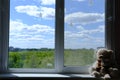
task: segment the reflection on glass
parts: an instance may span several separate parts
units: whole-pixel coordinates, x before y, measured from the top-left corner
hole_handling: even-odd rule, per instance
[[[105,32],[104,31],[105,24],[104,15],[105,11],[104,10],[105,4],[105,0],[91,0],[91,6],[89,0],[65,0],[65,32],[64,30],[65,34],[64,41],[65,41],[64,48],[65,46],[64,53],[64,65],[67,66],[86,66],[92,64],[94,60],[93,56],[94,54],[94,50],[98,48],[99,47],[104,47],[105,43],[104,36]]]
[[[54,46],[55,40],[54,42],[55,34],[55,25],[54,27],[55,21],[55,2],[50,0],[47,1],[49,2],[44,2],[44,0],[11,0],[10,3],[10,24],[9,43],[9,63],[8,67],[11,68],[54,68]]]

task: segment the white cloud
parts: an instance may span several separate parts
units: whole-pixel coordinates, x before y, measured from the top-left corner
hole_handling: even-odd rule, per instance
[[[83,28],[82,31],[78,32],[81,34],[93,34],[100,33],[104,33],[104,29],[105,31],[104,27],[105,28],[102,24],[101,26],[98,26],[98,28],[89,30],[87,30]],[[79,27],[80,26],[77,27],[80,31]]]
[[[104,21],[104,14],[98,13],[90,13],[78,12],[74,12],[76,13],[67,14],[65,17],[65,21],[66,23],[75,25],[76,24],[82,24],[83,25],[93,23]]]
[[[18,1],[22,2],[23,1],[27,1],[25,0],[12,0],[18,2]]]
[[[74,30],[75,30],[75,27],[77,31],[69,31],[66,30],[65,33],[65,48],[95,48],[100,46],[104,46],[104,25],[101,25],[99,26],[94,29],[89,29],[89,30],[84,28],[83,26],[78,26],[74,27]],[[102,35],[101,36],[97,36],[97,33],[98,35]],[[94,36],[95,34],[96,36]]]
[[[55,0],[41,0],[41,4],[44,5],[54,5],[55,4]]]
[[[95,37],[85,34],[76,34],[78,33],[74,34],[76,33],[72,34],[72,36],[67,37],[69,36],[65,37],[65,48],[75,49],[78,48],[76,49],[83,48],[93,48],[102,47],[100,46],[104,47],[104,40],[105,42],[104,37]]]
[[[84,27],[80,26],[76,26],[77,31],[76,32],[74,31],[75,32],[70,31],[66,31],[65,34],[65,36],[72,38],[85,38],[89,39],[93,38],[89,36],[92,34],[96,34],[99,33],[104,34],[105,30],[104,32],[105,28],[104,25],[101,25],[99,26],[95,29],[91,29],[87,30],[89,29],[84,29]]]
[[[72,0],[75,1],[82,2],[86,0]]]
[[[54,8],[42,7],[41,8],[41,17],[46,18],[55,18],[55,9]]]
[[[51,45],[53,49],[55,43],[54,38],[54,34],[55,30],[51,27],[50,26],[37,24],[31,25],[26,24],[19,20],[15,21],[11,20],[10,23],[10,45],[12,46],[19,47],[23,48],[21,47],[27,48],[27,47],[32,48],[36,48],[49,47],[50,49]],[[68,48],[89,48],[87,47],[92,48],[92,47],[94,48],[100,45],[100,46],[104,44],[104,39],[101,37],[97,37],[91,36],[91,34],[102,33],[104,32],[104,26],[102,25],[100,26],[99,26],[94,29],[88,30],[86,29],[82,26],[76,26],[77,32],[73,31],[65,31],[65,47]],[[51,36],[53,37],[50,37]]]
[[[54,29],[51,27],[50,26],[37,24],[31,25],[24,24],[23,22],[19,21],[15,21],[11,20],[10,23],[10,32],[13,33],[18,32],[16,33],[24,33],[24,32],[28,34],[40,33],[45,34],[50,34],[54,33]],[[24,35],[25,34],[23,34],[23,35]]]
[[[33,6],[28,5],[24,6],[19,6],[15,7],[15,10],[20,13],[25,13],[31,16],[40,17],[37,15],[41,12],[39,12],[39,8],[37,6]]]
[[[80,40],[83,41],[88,40],[86,41],[93,39],[89,34],[84,33],[80,32],[76,32],[66,31],[65,34],[65,40],[67,41],[72,40],[73,42],[77,42],[75,40],[79,39],[80,42]]]
[[[29,43],[32,43],[29,45],[33,45],[33,43],[35,47],[35,45],[34,43],[36,43],[37,41],[36,47],[38,46],[38,43],[41,47],[43,46],[46,47],[44,46],[45,44],[47,48],[47,44],[48,45],[49,45],[48,47],[50,47],[50,45],[52,46],[54,42],[54,32],[55,30],[51,27],[46,25],[42,25],[38,24],[30,25],[25,24],[19,20],[16,21],[10,20],[10,44],[11,46],[15,46],[19,47],[24,44],[25,45]],[[28,45],[27,47],[29,47]],[[34,47],[32,46],[30,46],[32,47]],[[49,43],[46,43],[47,42]]]
[[[17,6],[16,5],[15,10],[20,13],[24,13],[30,16],[38,17],[42,18],[49,19],[55,18],[55,9],[54,8],[44,7],[40,6],[42,7],[38,7],[34,5],[28,5],[24,6]]]
[[[84,0],[76,0],[79,1],[86,1]]]

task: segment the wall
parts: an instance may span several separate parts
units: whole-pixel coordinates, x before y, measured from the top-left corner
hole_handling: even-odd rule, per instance
[[[120,6],[120,0],[115,0],[115,23],[114,21],[115,27],[114,25],[115,29],[115,51],[117,63],[120,69],[120,8],[119,10]]]

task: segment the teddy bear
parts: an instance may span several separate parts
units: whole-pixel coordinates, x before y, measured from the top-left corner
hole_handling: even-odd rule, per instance
[[[114,78],[118,78],[119,77],[119,73],[118,68],[115,67],[114,59],[113,55],[114,57],[114,53],[113,50],[111,50],[103,48],[104,49],[98,49],[96,52],[96,61],[94,63],[90,68],[90,74],[95,77],[98,78],[103,78],[105,80],[113,79]]]

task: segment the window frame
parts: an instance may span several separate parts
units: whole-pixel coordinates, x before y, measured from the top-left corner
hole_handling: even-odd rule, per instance
[[[36,68],[38,69],[32,68],[26,68],[22,69],[16,68],[8,69],[8,55],[9,39],[9,24],[10,4],[10,0],[0,0],[0,31],[0,72],[12,72],[25,73],[23,72],[30,73],[61,73],[88,73],[88,68],[89,66],[72,67],[65,67],[64,64],[64,0],[56,0],[56,4],[55,15],[56,15],[55,19],[55,69],[42,69]],[[114,31],[114,16],[115,18],[114,12],[114,8],[115,4],[114,0],[106,0],[105,3],[106,4],[105,11],[105,47],[109,49],[115,50],[114,47],[114,34],[112,33],[116,33]]]
[[[8,70],[7,68],[7,64],[8,58],[7,60],[8,56],[8,53],[7,55],[8,51],[8,44],[9,40],[8,42],[9,36],[9,8],[10,4],[9,6],[9,0],[1,0],[0,3],[0,64],[1,62],[0,66],[1,64],[0,69],[1,72],[6,72]]]

